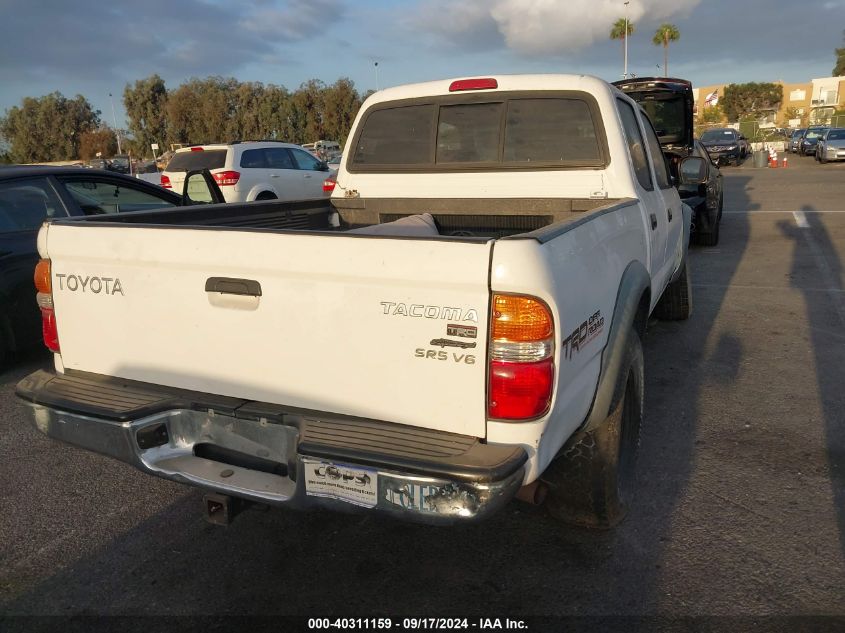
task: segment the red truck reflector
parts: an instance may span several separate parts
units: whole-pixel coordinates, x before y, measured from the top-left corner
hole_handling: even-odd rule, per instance
[[[537,418],[546,412],[549,408],[553,382],[554,370],[553,358],[548,359],[534,363],[524,363],[492,360],[490,368],[490,398],[488,408],[488,417],[505,420],[524,420]]]
[[[496,78],[477,78],[471,79],[457,80],[452,82],[449,87],[449,92],[489,89],[494,89],[498,88],[498,84]]]

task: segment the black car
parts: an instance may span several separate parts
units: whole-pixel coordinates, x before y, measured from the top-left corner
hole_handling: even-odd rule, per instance
[[[36,245],[38,232],[44,222],[56,218],[155,209],[194,203],[181,195],[135,178],[97,169],[76,167],[12,166],[0,168],[0,366],[13,353],[39,341],[41,336],[41,320],[36,302],[33,275],[39,257]],[[218,189],[215,193],[215,201],[223,201]]]
[[[705,159],[707,168],[707,179],[705,183],[700,185],[679,185],[678,189],[680,196],[685,203],[692,207],[694,211],[692,237],[696,244],[707,246],[715,246],[719,239],[719,229],[723,207],[723,189],[722,174],[704,146],[699,141],[695,141],[693,154]]]
[[[788,151],[791,153],[797,153],[802,138],[806,130],[805,128],[800,128],[793,132],[788,143]]]
[[[798,145],[798,154],[804,156],[811,155],[815,155],[816,146],[819,140],[827,129],[827,126],[811,126],[807,128]]]
[[[697,156],[703,159],[706,182],[700,185],[681,185],[677,187],[682,201],[693,209],[693,227],[692,238],[696,243],[711,246],[718,243],[722,206],[722,175],[706,149],[693,138],[693,108],[694,104],[691,82],[675,78],[655,78],[651,77],[613,82],[616,86],[640,104],[655,128],[663,152],[669,163],[670,171],[676,182],[680,182],[678,167],[682,159],[688,156]]]
[[[700,137],[700,141],[716,164],[726,163],[727,164],[733,161],[737,166],[745,158],[747,151],[747,141],[737,130],[730,128],[719,128],[705,131]]]
[[[109,161],[107,169],[118,173],[125,174],[130,173],[130,160],[128,156],[122,155],[116,155]]]

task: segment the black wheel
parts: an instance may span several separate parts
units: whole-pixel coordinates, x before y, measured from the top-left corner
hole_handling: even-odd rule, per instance
[[[691,282],[688,261],[688,257],[683,262],[681,272],[678,278],[667,286],[654,310],[654,315],[660,320],[685,320],[689,318],[692,312],[692,303]],[[718,233],[716,239],[718,240]]]
[[[1,313],[0,316],[0,372],[11,362],[13,348],[10,329],[7,326],[7,322]]]
[[[719,223],[718,220],[712,223],[711,228],[707,231],[696,231],[696,244],[703,246],[708,246],[710,247],[718,245],[719,235]]]
[[[256,201],[261,201],[268,200],[277,199],[277,197],[274,193],[265,191],[260,193],[256,197]]]
[[[717,222],[720,222],[722,217],[723,209],[723,197],[721,194],[720,196],[718,209]]]
[[[636,465],[643,414],[643,396],[644,382],[642,346],[638,334],[632,329],[629,334],[609,416],[593,430],[578,432],[571,438],[540,478],[549,486],[546,504],[550,514],[560,521],[578,526],[602,529],[613,527],[622,520],[630,507],[636,485]]]

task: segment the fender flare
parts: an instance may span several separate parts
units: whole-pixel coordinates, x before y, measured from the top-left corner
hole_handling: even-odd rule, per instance
[[[650,297],[651,279],[644,265],[638,261],[631,261],[624,272],[619,287],[607,342],[602,353],[599,377],[592,405],[579,431],[589,431],[597,427],[609,416],[615,405],[615,401],[622,394],[615,394],[625,350],[628,333],[634,328],[643,296]],[[651,307],[649,303],[646,307],[645,319],[647,319]]]

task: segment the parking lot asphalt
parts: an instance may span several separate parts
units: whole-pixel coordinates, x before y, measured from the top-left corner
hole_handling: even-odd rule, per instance
[[[560,527],[541,508],[515,502],[493,519],[476,525],[436,528],[405,524],[376,516],[249,510],[226,529],[209,525],[200,517],[200,492],[141,474],[126,465],[48,440],[35,431],[13,392],[17,380],[49,362],[45,354],[32,354],[0,377],[0,613],[69,615],[146,614],[452,615],[601,615],[724,616],[845,615],[845,283],[845,164],[821,165],[791,154],[789,169],[724,168],[725,208],[719,246],[693,249],[694,316],[687,322],[651,322],[645,343],[646,400],[636,505],[616,530],[596,533]]]

